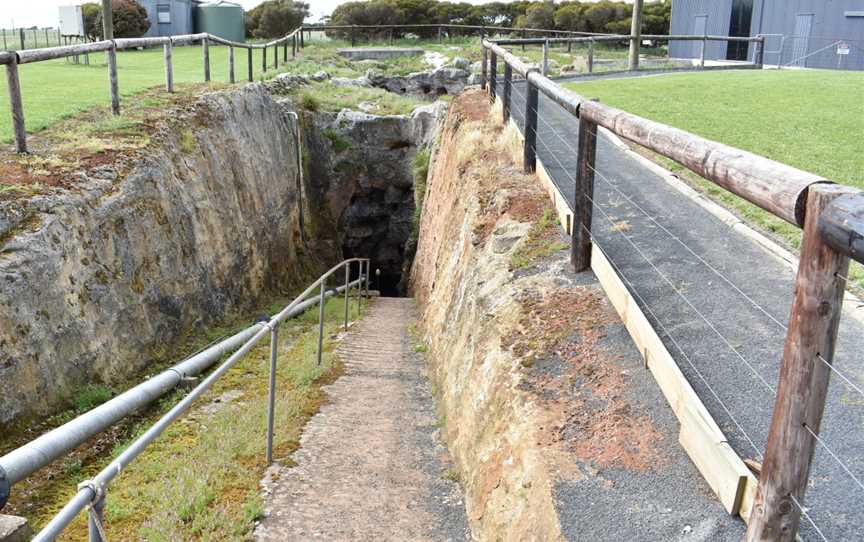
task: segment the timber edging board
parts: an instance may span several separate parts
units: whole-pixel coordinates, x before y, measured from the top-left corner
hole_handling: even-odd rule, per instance
[[[679,442],[694,464],[730,515],[737,515],[748,523],[758,483],[756,478],[729,444],[724,434],[706,408],[634,298],[602,251],[595,243],[592,247],[591,268],[626,328],[679,422]],[[538,156],[537,160],[536,177],[553,204],[561,225],[568,235],[572,235],[573,213]],[[512,116],[509,121],[524,144],[524,136]],[[493,118],[500,109],[502,101],[495,99]]]

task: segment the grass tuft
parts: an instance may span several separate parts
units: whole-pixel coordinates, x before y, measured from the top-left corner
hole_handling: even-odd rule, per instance
[[[560,241],[558,222],[555,212],[550,209],[545,209],[539,219],[533,223],[526,238],[512,254],[510,264],[511,270],[521,269],[532,265],[536,260],[547,257],[560,250],[567,248],[568,245]]]

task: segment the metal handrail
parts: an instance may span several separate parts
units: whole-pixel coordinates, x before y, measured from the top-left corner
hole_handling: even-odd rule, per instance
[[[185,413],[187,409],[221,377],[269,333],[271,341],[266,455],[268,464],[272,463],[272,455],[275,405],[276,361],[278,353],[278,327],[281,322],[299,314],[316,303],[320,304],[319,311],[318,362],[320,366],[323,348],[324,302],[327,297],[345,292],[344,327],[348,328],[349,300],[350,289],[356,287],[358,291],[358,304],[369,297],[369,280],[370,260],[366,258],[351,258],[340,262],[322,275],[292,302],[266,322],[259,322],[205,352],[221,347],[220,356],[230,349],[222,346],[229,342],[233,348],[241,337],[245,340],[234,353],[186,396],[165,414],[106,467],[90,480],[81,483],[76,494],[46,526],[32,540],[41,542],[55,540],[82,510],[88,509],[88,519],[91,541],[104,542],[102,525],[107,486],[170,425]],[[327,279],[341,268],[345,268],[345,284],[327,291]],[[71,430],[76,421],[93,415],[97,408],[46,435]],[[359,277],[351,282],[350,275],[351,265],[358,262]],[[320,289],[320,295],[306,298],[316,287]],[[53,454],[52,460],[61,456],[68,448],[57,454]],[[1,463],[17,451],[2,458]],[[122,398],[125,394],[115,398],[112,402]],[[91,437],[95,431],[83,439]]]

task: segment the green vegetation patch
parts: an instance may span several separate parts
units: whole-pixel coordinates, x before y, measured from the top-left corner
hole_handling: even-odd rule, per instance
[[[603,103],[808,171],[836,182],[864,189],[863,144],[860,136],[864,131],[864,72],[813,70],[742,70],[671,74],[661,76],[575,83],[564,85],[580,94],[599,98]],[[636,148],[734,212],[745,220],[774,236],[791,248],[799,249],[801,240],[801,230],[770,214],[691,172],[676,162]],[[853,289],[864,290],[864,268],[854,262],[850,271]]]
[[[533,264],[536,260],[547,257],[569,246],[561,241],[557,218],[554,211],[546,208],[539,219],[533,223],[526,238],[512,254],[510,263],[511,271],[527,267]]]
[[[228,372],[179,420],[172,425],[155,441],[115,480],[108,492],[106,527],[108,536],[120,540],[210,540],[239,541],[248,540],[256,520],[262,516],[264,504],[258,487],[265,468],[265,447],[268,401],[269,341],[265,339]],[[341,365],[334,353],[336,344],[332,337],[340,331],[344,308],[344,297],[334,297],[325,304],[325,341],[322,365],[317,366],[317,309],[308,311],[296,319],[285,322],[280,326],[274,449],[274,460],[290,465],[290,455],[297,449],[303,426],[326,399],[321,387],[341,375]],[[176,391],[161,400],[150,416],[140,420],[124,439],[117,441],[108,455],[96,464],[83,465],[75,458],[64,461],[62,471],[76,480],[91,476],[125,449],[161,415],[182,398],[184,392]],[[75,493],[75,483],[67,483],[62,487],[42,494],[30,516],[36,527],[42,526]],[[86,540],[86,515],[80,514],[66,532],[69,540]],[[349,318],[356,319],[359,315],[356,299],[351,299]],[[104,399],[100,388],[92,390],[96,401]]]
[[[362,110],[369,113],[379,115],[405,115],[424,102],[415,98],[391,93],[379,88],[355,87],[339,87],[327,81],[298,87],[294,92],[297,97],[297,103],[301,108],[311,111],[326,111],[337,112],[343,109]]]

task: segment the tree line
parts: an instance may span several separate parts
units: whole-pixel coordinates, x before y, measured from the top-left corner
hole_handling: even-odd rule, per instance
[[[347,2],[338,6],[326,22],[333,25],[424,24],[454,24],[548,29],[587,32],[629,34],[632,14],[632,5],[621,1],[580,2],[575,0],[559,2],[548,0],[518,1],[509,3],[493,2],[475,5],[464,2],[452,2],[437,0],[365,0]],[[643,8],[642,32],[648,34],[668,34],[671,11],[671,0],[647,1]]]

